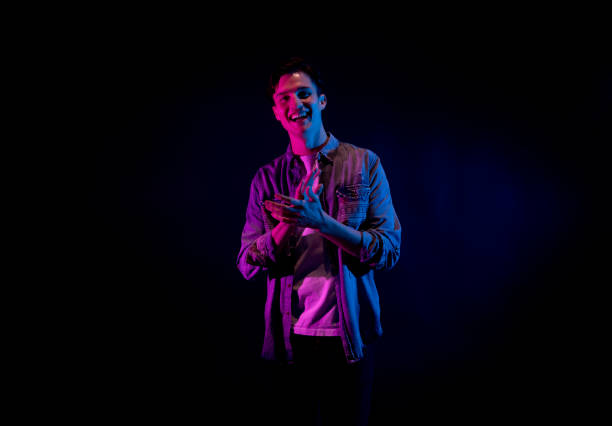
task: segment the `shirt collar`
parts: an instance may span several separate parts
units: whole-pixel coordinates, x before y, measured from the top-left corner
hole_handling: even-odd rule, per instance
[[[320,152],[322,157],[323,157],[330,162],[333,162],[334,152],[339,145],[339,141],[328,131],[329,139],[326,145],[322,148]],[[291,143],[289,143],[287,149],[286,154],[289,159],[293,159],[299,157],[294,154],[292,150]]]

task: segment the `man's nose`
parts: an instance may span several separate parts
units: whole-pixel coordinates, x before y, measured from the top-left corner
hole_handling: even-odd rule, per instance
[[[291,102],[292,106],[297,107],[299,107],[303,103],[302,101],[297,94],[293,94],[295,95],[291,96]]]

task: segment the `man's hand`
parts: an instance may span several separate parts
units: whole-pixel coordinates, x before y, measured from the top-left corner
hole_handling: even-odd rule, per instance
[[[323,184],[316,184],[315,188],[313,188],[321,170],[315,167],[308,176],[301,181],[296,190],[294,197],[291,197],[280,194],[275,194],[275,198],[280,201],[265,200],[265,207],[276,220],[284,223],[317,229],[321,229],[326,222],[327,215],[323,210],[319,198],[323,189]]]
[[[323,189],[323,185],[314,184],[320,172],[317,167],[304,179],[300,183],[293,198],[279,194],[275,195],[281,202],[265,200],[265,207],[279,223],[273,231],[274,241],[279,245],[288,232],[287,227],[300,226],[316,229],[327,239],[346,252],[356,257],[360,256],[361,247],[369,247],[372,237],[366,232],[361,232],[337,221],[323,211],[319,198]],[[276,231],[278,235],[274,236]]]
[[[294,198],[299,200],[308,199],[306,194],[308,187],[314,187],[314,192],[320,195],[320,191],[323,186],[317,182],[320,175],[320,170],[316,164],[315,166],[300,183],[296,189],[295,193]],[[276,194],[277,196],[280,194]]]

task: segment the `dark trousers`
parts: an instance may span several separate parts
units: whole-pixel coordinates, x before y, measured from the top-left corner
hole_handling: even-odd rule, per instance
[[[292,335],[295,362],[291,365],[275,366],[267,379],[266,387],[270,392],[270,408],[274,407],[274,418],[272,423],[293,426],[331,425],[339,426],[367,425],[370,411],[372,388],[374,376],[374,357],[372,344],[367,347],[365,359],[353,364],[347,363],[340,337],[320,337]]]

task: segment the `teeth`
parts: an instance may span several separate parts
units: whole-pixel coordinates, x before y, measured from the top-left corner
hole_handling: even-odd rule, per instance
[[[303,112],[301,113],[292,115],[291,118],[293,120],[297,120],[297,119],[306,117],[308,115],[307,112]]]

